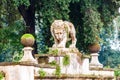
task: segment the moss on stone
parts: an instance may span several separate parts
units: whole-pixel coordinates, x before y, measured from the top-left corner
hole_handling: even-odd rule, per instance
[[[31,38],[35,40],[34,36],[31,34],[24,34],[21,38],[21,39],[26,38]]]
[[[34,45],[35,38],[34,37],[32,34],[24,34],[21,38],[21,43],[26,47],[30,47]]]

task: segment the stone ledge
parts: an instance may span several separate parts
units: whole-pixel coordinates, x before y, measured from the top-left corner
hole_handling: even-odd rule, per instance
[[[82,54],[82,58],[91,58],[91,56],[90,55]]]
[[[58,77],[54,75],[42,77],[38,76],[34,76],[35,79],[83,79],[81,80],[86,79],[98,79],[103,80],[107,79],[108,80],[108,79],[111,80],[115,78],[110,76],[94,75],[86,75],[82,74],[76,75],[66,74],[68,75],[64,74],[63,74],[59,77]]]
[[[59,51],[66,52],[70,52],[75,53],[80,51],[76,48],[48,48],[52,50],[56,50],[57,49]]]
[[[114,71],[114,69],[108,68],[99,68],[95,67],[97,68],[90,68],[90,70],[94,70],[101,71]]]
[[[58,54],[47,53],[45,54],[34,54],[35,58],[44,57],[62,57],[66,55],[68,53],[72,53],[76,54],[80,57],[82,57],[83,54],[79,52],[80,51],[76,48],[48,48],[52,50],[56,50],[57,49],[58,50]],[[85,56],[83,57],[87,57],[89,56]]]
[[[31,66],[43,68],[57,68],[54,66],[52,66],[48,64],[47,65],[45,64],[46,65],[31,63],[33,62],[29,62],[25,61],[27,62],[2,62],[1,61],[0,66],[9,66],[18,65],[27,66]]]
[[[36,54],[34,55],[37,59],[37,57],[61,57],[67,55],[65,54],[59,54],[55,55],[53,54]]]

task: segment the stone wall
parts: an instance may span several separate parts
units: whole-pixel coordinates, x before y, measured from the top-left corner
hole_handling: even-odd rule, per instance
[[[89,64],[89,57],[84,57],[86,56],[81,55],[77,49],[70,49],[66,48],[62,49],[58,49],[58,53],[60,54],[51,54],[39,55],[35,56],[36,58],[35,60],[32,56],[31,58],[31,50],[32,49],[24,48],[27,49],[27,52],[25,52],[25,56],[23,56],[22,60],[19,62],[4,62],[0,63],[0,72],[4,72],[5,73],[5,77],[4,80],[42,80],[40,79],[49,80],[56,80],[54,79],[61,80],[91,80],[95,79],[96,80],[112,80],[114,77],[114,71],[110,69],[106,69],[97,67],[93,67],[91,68]],[[61,72],[60,76],[57,76],[54,74],[56,70],[56,66],[52,66],[48,64],[45,63],[39,64],[37,61],[40,56],[47,56],[49,60],[48,59],[48,63],[54,60],[56,60],[60,67],[61,71]],[[70,59],[69,64],[70,65],[63,65],[63,59],[65,55],[68,55]],[[39,72],[41,69],[46,72],[46,76],[44,77],[40,77]],[[30,51],[28,51],[29,49]],[[28,58],[25,58],[26,57]]]
[[[5,74],[5,80],[34,80],[34,66],[31,65],[26,63],[27,64],[17,63],[11,62],[13,63],[7,62],[2,62],[4,63],[0,63],[0,71],[4,72]]]

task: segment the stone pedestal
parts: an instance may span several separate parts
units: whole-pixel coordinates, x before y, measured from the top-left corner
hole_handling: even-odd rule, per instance
[[[81,66],[81,65],[78,60],[77,58],[81,58],[79,57],[78,57],[76,53],[67,53],[67,54],[70,58],[70,63],[69,64],[65,66],[64,64],[63,66],[63,58],[65,57],[61,57],[60,60],[61,73],[66,74],[78,74],[82,73]]]
[[[24,49],[23,47],[24,54],[21,60],[20,61],[20,62],[24,62],[37,63],[37,61],[33,58],[32,53],[33,48],[29,47],[25,47]]]
[[[51,62],[55,60],[57,63],[58,64],[60,65],[61,69],[61,73],[64,74],[78,74],[82,73],[81,67],[82,69],[81,64],[82,66],[81,55],[82,55],[78,50],[77,48],[56,48],[56,49],[52,48],[52,50],[56,50],[57,49],[58,51],[58,55],[60,56],[54,57],[49,57],[49,62]],[[63,62],[63,61],[64,56],[68,55],[70,59],[69,64],[68,65],[64,65]]]
[[[99,62],[98,58],[99,54],[97,53],[92,53],[91,56],[90,68],[103,68],[103,65]]]

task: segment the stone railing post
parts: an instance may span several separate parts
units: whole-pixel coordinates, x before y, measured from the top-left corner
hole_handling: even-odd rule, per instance
[[[82,74],[88,74],[89,72],[89,57],[84,57],[82,62],[82,66],[81,64],[82,68],[81,67],[82,70]]]
[[[91,56],[90,68],[103,68],[103,65],[99,62],[98,58],[99,54],[97,53],[92,53]]]
[[[24,62],[37,63],[36,59],[33,58],[32,52],[33,48],[29,47],[25,47],[23,48],[24,54],[21,60],[20,61],[20,62]]]

